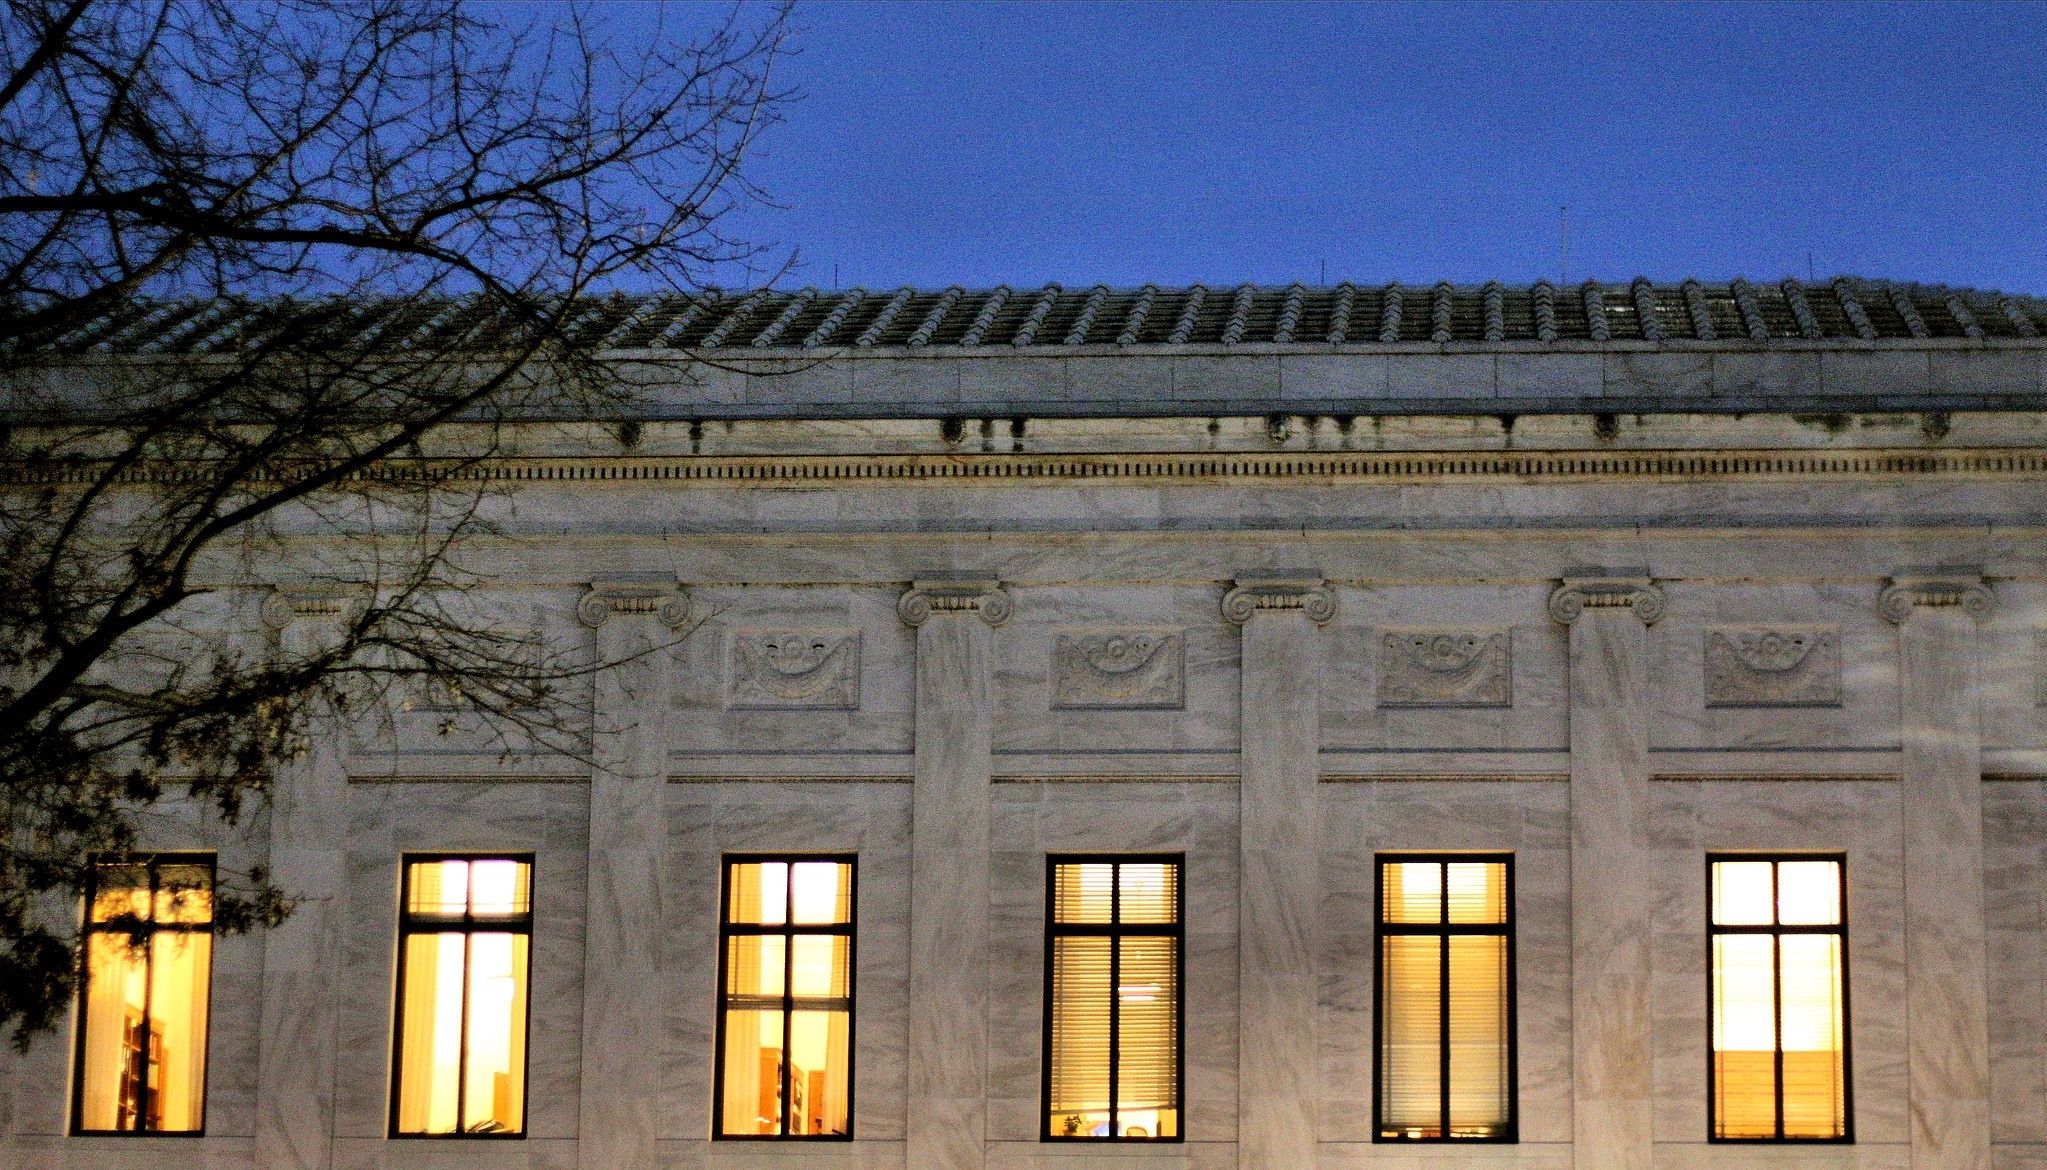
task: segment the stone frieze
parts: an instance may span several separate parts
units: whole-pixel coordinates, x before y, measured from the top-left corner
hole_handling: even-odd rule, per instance
[[[1380,707],[1509,707],[1512,703],[1510,630],[1432,629],[1387,630],[1382,633],[1377,703]]]
[[[1061,709],[1113,708],[1176,709],[1184,706],[1184,633],[1175,629],[1075,629],[1054,631],[1052,658],[1053,707]]]
[[[807,630],[783,629],[736,629],[730,632],[729,693],[728,706],[733,709],[857,709],[860,704],[860,633],[857,629]]]
[[[1831,626],[1741,626],[1712,628],[1704,633],[1705,699],[1707,707],[1806,707],[1842,705],[1839,629]]]

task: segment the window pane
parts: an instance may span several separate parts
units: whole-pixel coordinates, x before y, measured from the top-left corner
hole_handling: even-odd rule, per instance
[[[202,931],[160,931],[152,937],[150,961],[150,1130],[164,1132],[196,1131],[203,1128],[209,981],[212,936]]]
[[[779,925],[786,921],[789,868],[784,862],[738,863],[730,866],[730,888],[727,921],[734,924]]]
[[[522,861],[506,860],[480,860],[470,863],[470,884],[469,909],[472,916],[497,918],[522,917],[530,912],[530,865]]]
[[[1715,925],[1768,925],[1774,922],[1772,890],[1772,863],[1767,861],[1725,861],[1713,863],[1712,920]]]
[[[469,884],[469,862],[460,860],[445,860],[415,863],[410,866],[408,914],[436,917],[460,917],[467,909]]]
[[[523,935],[478,933],[470,936],[467,1047],[462,1125],[467,1133],[518,1133],[522,1128],[524,1099],[526,990],[528,939]]]
[[[1124,863],[1119,866],[1120,898],[1120,919],[1125,924],[1162,924],[1176,921],[1178,866],[1170,863]]]
[[[1115,865],[1107,863],[1056,864],[1054,886],[1054,920],[1058,923],[1108,924],[1112,919]]]
[[[841,935],[797,935],[793,938],[791,993],[799,1000],[844,1000],[849,993],[850,977],[850,940]],[[812,1003],[797,1006],[823,1007],[832,1005]],[[778,955],[781,938],[775,940]]]
[[[1169,937],[1128,937],[1119,940],[1116,1136],[1150,1138],[1177,1136],[1178,1082],[1178,1045],[1176,940]]]
[[[1776,939],[1769,934],[1721,935],[1713,939],[1713,1029],[1716,1137],[1776,1137],[1775,1061],[1776,1035],[1773,960]]]
[[[1111,939],[1104,937],[1056,937],[1052,940],[1051,1049],[1049,1055],[1050,1131],[1053,1136],[1079,1137],[1109,1136],[1109,1047],[1111,1000]]]
[[[1383,865],[1381,869],[1383,893],[1382,921],[1395,924],[1433,924],[1442,921],[1443,865],[1438,862],[1401,862]]]
[[[824,1011],[796,1010],[790,1016],[790,1129],[793,1134],[814,1136],[847,1134],[848,1104],[847,1081],[849,1063],[850,1013],[844,1010]]]
[[[1442,939],[1435,935],[1389,935],[1381,937],[1382,961],[1380,998],[1381,1030],[1380,1128],[1382,1136],[1415,1138],[1442,1137],[1441,1081],[1441,987]],[[1400,863],[1386,869],[1413,869],[1412,863]],[[1391,890],[1394,878],[1388,874],[1388,886]]]
[[[1457,924],[1504,924],[1508,919],[1506,892],[1506,865],[1500,862],[1453,862],[1446,865],[1449,909],[1448,921]]]
[[[1781,961],[1784,1128],[1785,1137],[1830,1138],[1845,1135],[1846,1101],[1841,941],[1837,935],[1790,935],[1779,939]]]
[[[782,1024],[784,1016],[779,1007],[772,1010],[737,1010],[728,1006],[725,1021],[725,1048],[723,1133],[729,1135],[776,1135],[781,1133]]]
[[[1840,923],[1840,866],[1836,861],[1788,861],[1778,863],[1778,922],[1788,925],[1831,925]]]
[[[149,880],[147,863],[105,864],[96,866],[93,879],[95,888],[91,919],[96,923],[109,921],[121,915],[146,920],[150,917]]]
[[[183,924],[202,925],[212,922],[212,870],[210,866],[197,864],[166,864],[159,867],[153,918],[159,924]]]
[[[87,1130],[134,1130],[141,1127],[151,1066],[150,1053],[151,1041],[145,1028],[148,947],[133,943],[126,933],[107,932],[88,935],[83,1024],[84,1036],[80,1098],[80,1128]],[[95,900],[95,912],[109,900],[103,896]]]
[[[1449,1029],[1451,1084],[1449,1129],[1452,1137],[1492,1137],[1504,1134],[1511,1121],[1510,1024],[1507,938],[1495,935],[1462,935],[1449,937]],[[1452,888],[1454,892],[1456,866],[1452,866]]]
[[[845,863],[824,861],[820,862],[799,862],[790,867],[793,889],[793,922],[801,925],[850,923],[852,866]]]
[[[462,1012],[467,935],[459,932],[411,934],[404,939],[404,985],[401,995],[398,1104],[398,1132],[409,1134],[454,1133],[460,1126],[458,1094],[461,1076]]]

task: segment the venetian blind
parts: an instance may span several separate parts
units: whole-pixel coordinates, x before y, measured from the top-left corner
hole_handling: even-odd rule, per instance
[[[1498,1139],[1511,1137],[1513,1120],[1513,1021],[1509,884],[1505,860],[1385,860],[1380,866],[1380,908],[1378,1136],[1383,1140]]]

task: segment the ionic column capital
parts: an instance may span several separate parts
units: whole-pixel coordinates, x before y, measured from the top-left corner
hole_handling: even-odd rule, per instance
[[[322,618],[344,620],[351,616],[363,599],[363,590],[359,587],[331,584],[297,584],[276,584],[260,603],[260,617],[264,625],[274,630],[283,631],[300,619]]]
[[[974,613],[991,627],[1000,627],[1013,613],[1013,600],[992,575],[976,574],[935,574],[913,581],[912,587],[900,597],[896,613],[904,623],[912,627],[921,626],[935,614],[952,613]]]
[[[651,575],[644,577],[624,577],[593,581],[576,606],[576,616],[583,625],[593,629],[601,628],[613,614],[650,615],[672,630],[679,629],[689,620],[691,604],[688,592],[672,580]]]
[[[1549,597],[1548,611],[1553,620],[1566,625],[1573,624],[1587,608],[1632,608],[1635,616],[1645,624],[1652,624],[1662,616],[1666,602],[1664,591],[1651,580],[1648,568],[1573,567],[1563,572],[1559,587]]]
[[[1238,577],[1222,600],[1221,611],[1225,618],[1234,624],[1245,625],[1261,610],[1298,610],[1319,626],[1335,618],[1337,606],[1336,596],[1318,569],[1293,569],[1288,570],[1270,570]]]
[[[1918,607],[1959,607],[1973,620],[1984,621],[1994,609],[1995,597],[1979,565],[1940,565],[1928,567],[1908,567],[1897,570],[1879,594],[1878,609],[1882,617],[1895,624],[1903,624]]]

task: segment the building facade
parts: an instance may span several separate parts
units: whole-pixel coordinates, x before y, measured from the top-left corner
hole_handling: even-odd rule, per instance
[[[532,423],[492,462],[501,534],[479,544],[493,614],[619,663],[593,677],[590,763],[487,744],[454,702],[333,730],[292,761],[270,808],[232,830],[172,809],[137,865],[107,868],[83,920],[140,914],[149,943],[90,942],[86,997],[60,1035],[0,1061],[0,1165],[28,1168],[841,1167],[1719,1167],[2047,1168],[2047,341],[2047,307],[2025,298],[1851,281],[1781,285],[809,292],[611,303],[587,325],[656,375],[635,425]],[[229,619],[284,643],[317,638],[347,600],[283,567],[224,592]],[[266,864],[304,903],[274,932],[213,937],[203,892],[212,868]]]

